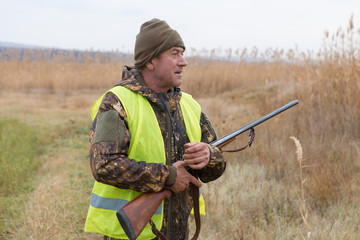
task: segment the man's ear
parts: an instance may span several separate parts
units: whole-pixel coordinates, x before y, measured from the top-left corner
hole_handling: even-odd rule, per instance
[[[145,68],[147,68],[151,71],[153,71],[155,68],[153,63],[151,59],[149,62],[147,62],[145,66],[147,67]]]

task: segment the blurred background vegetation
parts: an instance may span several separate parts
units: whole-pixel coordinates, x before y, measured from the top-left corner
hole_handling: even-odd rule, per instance
[[[190,93],[199,101],[215,127],[220,137],[258,118],[295,99],[300,101],[299,105],[256,128],[257,134],[252,147],[240,153],[225,155],[228,165],[226,172],[219,180],[205,185],[203,191],[207,205],[207,216],[204,220],[200,239],[359,239],[360,185],[360,32],[350,18],[348,26],[333,33],[325,33],[323,47],[317,51],[302,52],[296,49],[287,50],[271,49],[262,52],[257,49],[227,49],[222,52],[190,49],[186,56],[189,64],[184,71],[182,90]],[[82,233],[93,180],[88,166],[87,137],[90,122],[90,108],[95,99],[120,80],[123,66],[132,64],[131,56],[118,53],[63,51],[51,49],[7,49],[0,52],[0,109],[0,189],[0,238],[11,239],[101,239],[100,236]],[[232,145],[243,145],[248,136],[242,136]]]

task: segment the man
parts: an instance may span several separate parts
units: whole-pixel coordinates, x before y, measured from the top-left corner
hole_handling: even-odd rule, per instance
[[[141,26],[140,31],[136,38],[135,51],[135,67],[124,67],[122,80],[112,89],[101,97],[94,105],[92,109],[92,115],[93,121],[90,133],[90,160],[91,170],[96,180],[92,193],[91,202],[85,227],[85,231],[102,233],[106,239],[127,239],[116,217],[116,211],[143,192],[157,192],[163,189],[170,189],[173,193],[170,200],[165,200],[163,204],[153,217],[156,227],[169,239],[188,239],[188,218],[193,206],[192,194],[189,188],[190,183],[200,187],[202,183],[190,173],[196,170],[201,181],[205,183],[216,179],[222,175],[226,165],[219,149],[207,143],[216,139],[216,134],[208,119],[201,111],[199,104],[189,95],[181,91],[179,87],[182,82],[182,70],[188,64],[183,55],[185,47],[180,35],[164,21],[157,19],[152,19]],[[137,239],[156,239],[148,225]]]

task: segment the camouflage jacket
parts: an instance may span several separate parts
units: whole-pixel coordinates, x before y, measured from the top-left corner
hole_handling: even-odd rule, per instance
[[[140,73],[134,68],[124,67],[122,80],[118,84],[146,97],[153,108],[162,133],[166,154],[166,165],[142,162],[138,162],[133,159],[128,158],[128,150],[130,142],[131,134],[128,128],[127,115],[118,98],[112,93],[107,93],[103,99],[97,115],[92,124],[90,132],[90,160],[91,170],[95,179],[100,182],[124,189],[130,189],[142,192],[156,192],[166,188],[171,188],[176,178],[176,169],[172,164],[183,157],[185,143],[189,142],[179,104],[182,92],[179,88],[174,88],[163,94],[159,94],[147,87]],[[169,239],[187,239],[188,233],[188,219],[192,206],[191,189],[177,194],[173,193],[171,199],[164,204],[164,219],[162,231]],[[208,145],[210,149],[210,160],[208,165],[198,172],[199,177],[202,182],[212,181],[221,176],[225,169],[226,164],[219,150],[215,147]],[[201,142],[208,143],[216,139],[216,134],[207,117],[202,112],[200,121],[202,136]]]

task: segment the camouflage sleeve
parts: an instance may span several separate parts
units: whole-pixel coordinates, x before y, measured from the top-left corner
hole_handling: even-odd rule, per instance
[[[218,148],[209,144],[208,145],[210,152],[210,159],[208,165],[199,171],[199,177],[201,181],[205,183],[216,180],[218,178],[222,175],[225,170],[226,166],[226,162],[225,162],[223,157],[222,154]],[[200,122],[202,133],[202,142],[209,143],[217,139],[217,135],[208,118],[205,114],[202,113],[201,117]]]
[[[105,95],[101,104],[97,115],[92,124],[90,132],[90,162],[92,174],[97,181],[124,189],[130,189],[142,192],[156,192],[161,190],[169,184],[167,181],[170,173],[173,169],[167,165],[151,163],[147,163],[143,161],[138,162],[128,157],[128,151],[131,135],[128,127],[126,113],[119,100],[112,92]]]

